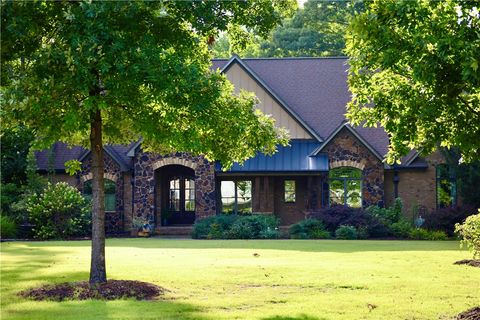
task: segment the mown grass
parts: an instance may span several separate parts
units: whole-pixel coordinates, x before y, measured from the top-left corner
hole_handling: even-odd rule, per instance
[[[20,290],[44,284],[88,279],[90,256],[90,241],[54,242],[14,242],[1,244],[1,319],[265,319],[301,319],[305,320],[330,319],[448,319],[460,312],[480,304],[480,268],[452,265],[455,261],[471,257],[467,251],[460,251],[456,241],[431,242],[427,241],[361,241],[307,240],[219,241],[144,239],[109,239],[106,244],[108,278],[138,280],[151,282],[170,290],[165,296],[155,301],[122,300],[109,302],[99,301],[36,302],[17,297]]]

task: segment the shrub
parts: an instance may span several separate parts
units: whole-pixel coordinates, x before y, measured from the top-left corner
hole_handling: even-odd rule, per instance
[[[229,231],[227,231],[227,238],[234,239],[250,239],[263,238],[266,234],[270,234],[271,237],[273,237],[272,233],[276,231],[277,235],[275,237],[278,237],[278,220],[274,216],[268,215],[249,215],[247,216],[240,216],[232,225]]]
[[[232,224],[238,219],[238,215],[227,214],[229,215],[223,214],[220,215],[212,216],[196,221],[193,227],[192,237],[196,239],[213,239],[222,238],[225,231],[230,229]]]
[[[22,188],[13,183],[0,183],[0,198],[1,210],[3,214],[11,216],[12,212],[12,205],[21,199]]]
[[[15,222],[10,217],[2,215],[0,215],[0,238],[4,239],[8,239],[15,238],[15,237],[17,233],[17,227]]]
[[[329,232],[333,233],[342,225],[348,225],[353,226],[358,229],[363,228],[362,232],[372,238],[385,237],[390,235],[389,229],[377,218],[360,208],[354,208],[343,206],[333,206],[328,208],[323,209],[311,213],[311,217],[321,220]]]
[[[392,207],[384,208],[376,206],[369,206],[366,210],[369,214],[377,218],[381,221],[388,226],[399,221],[401,219],[402,215],[403,202],[400,198],[396,198]]]
[[[27,210],[31,221],[35,226],[33,230],[35,238],[41,239],[66,238],[73,236],[83,236],[89,234],[91,226],[90,202],[86,200],[78,190],[64,182],[54,184],[48,184],[46,188],[40,196],[33,195],[27,202]]]
[[[480,258],[480,208],[478,214],[469,216],[463,224],[455,224],[455,230],[462,238],[461,242],[461,246],[465,246],[473,252],[473,258]]]
[[[291,226],[289,230],[290,237],[294,239],[325,239],[330,238],[330,232],[326,231],[324,224],[320,220],[314,219],[305,219]]]
[[[279,234],[278,229],[278,221],[274,216],[266,215],[246,215],[223,214],[215,216],[209,217],[200,220],[195,223],[193,228],[192,235],[193,238],[202,239],[252,239],[261,238],[265,239],[278,238]]]
[[[466,218],[476,211],[475,207],[469,206],[460,206],[456,207],[451,207],[438,209],[428,213],[423,216],[425,221],[423,226],[427,229],[432,230],[442,230],[446,232],[449,236],[453,236],[455,233],[455,226],[458,222],[460,224],[464,222]]]
[[[357,238],[360,239],[368,239],[370,235],[369,236],[368,228],[364,226],[359,226],[357,229]]]
[[[408,238],[412,229],[411,223],[405,219],[400,219],[399,221],[391,224],[389,228],[391,232],[395,237],[402,238]]]
[[[448,238],[447,234],[443,231],[439,231],[439,230],[434,231],[422,228],[412,228],[410,232],[409,237],[410,239],[419,240],[447,240]]]
[[[352,240],[357,239],[357,231],[355,227],[347,225],[342,225],[335,231],[335,235],[337,239],[339,239]]]

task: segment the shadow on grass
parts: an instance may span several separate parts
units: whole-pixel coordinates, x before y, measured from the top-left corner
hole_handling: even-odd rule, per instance
[[[264,318],[261,319],[263,320],[327,320],[327,318],[321,318],[310,316],[303,314],[302,314],[298,316],[275,316]]]
[[[122,247],[148,249],[156,249],[160,248],[171,249],[254,249],[277,250],[299,251],[308,252],[324,252],[347,253],[372,251],[385,252],[408,251],[459,251],[458,241],[433,241],[391,240],[355,240],[351,241],[345,240],[204,240],[182,239],[163,239],[162,238],[112,238],[108,239],[106,243],[107,247]],[[91,241],[33,241],[20,243],[26,245],[29,249],[47,246],[50,247],[90,247]]]
[[[28,307],[19,308],[2,311],[3,315],[9,318],[22,319],[60,319],[64,320],[75,319],[160,319],[183,319],[214,320],[215,318],[205,316],[201,314],[202,310],[194,305],[169,301],[147,301],[125,300],[107,301],[91,300],[85,301],[45,302],[28,301]]]
[[[51,284],[63,282],[72,282],[88,279],[88,272],[70,272],[44,273],[44,271],[58,263],[58,259],[67,256],[71,252],[67,250],[57,250],[53,252],[47,249],[53,242],[28,242],[8,247],[2,245],[2,297],[0,319],[7,319],[11,318],[18,319],[117,319],[194,319],[204,320],[215,319],[202,316],[202,308],[186,303],[179,303],[173,300],[162,300],[162,295],[155,300],[141,301],[130,299],[125,299],[109,301],[97,300],[71,301],[71,300],[59,302],[51,301],[35,301],[17,296],[19,292],[43,284]],[[62,244],[68,249],[70,242],[58,242],[57,245]],[[5,253],[8,253],[7,264],[3,262]]]

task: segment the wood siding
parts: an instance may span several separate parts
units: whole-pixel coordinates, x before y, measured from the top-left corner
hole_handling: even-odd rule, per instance
[[[288,130],[292,139],[312,139],[313,137],[291,116],[251,77],[237,64],[234,64],[227,70],[226,75],[235,88],[235,93],[238,94],[241,89],[254,93],[260,101],[258,107],[263,113],[271,115],[276,121],[277,126],[285,128]]]

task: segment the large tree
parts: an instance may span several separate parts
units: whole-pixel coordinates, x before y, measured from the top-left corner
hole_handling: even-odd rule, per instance
[[[344,38],[350,17],[364,8],[362,2],[357,0],[342,1],[330,0],[311,0],[304,3],[303,8],[299,8],[292,17],[287,17],[282,21],[282,25],[277,26],[266,39],[250,34],[241,39],[250,39],[250,43],[244,47],[245,42],[231,41],[228,33],[222,34],[213,47],[215,57],[228,57],[233,52],[245,57],[291,57],[344,56],[345,42]]]
[[[348,107],[348,118],[355,124],[365,123],[371,126],[382,125],[390,137],[390,148],[387,160],[391,162],[397,161],[413,147],[428,154],[439,147],[458,147],[465,162],[480,158],[480,72],[478,68],[480,61],[480,16],[476,1],[453,0],[437,1],[430,0],[420,1],[374,0],[365,2],[366,10],[353,18],[347,33],[347,52],[350,58],[349,84],[353,97]]]
[[[220,160],[227,168],[234,161],[243,161],[258,152],[274,153],[277,144],[286,142],[283,132],[275,128],[273,120],[254,110],[255,98],[245,94],[234,96],[231,84],[219,73],[210,71],[210,56],[207,45],[208,38],[229,27],[241,26],[265,35],[281,18],[283,11],[293,5],[287,1],[160,1],[156,2],[128,1],[71,1],[51,2],[47,1],[1,2],[2,16],[2,122],[12,126],[25,125],[33,130],[37,138],[37,147],[46,147],[57,141],[89,146],[92,152],[93,194],[92,223],[92,251],[90,277],[90,284],[106,282],[105,253],[103,169],[103,143],[127,143],[143,137],[143,149],[164,153],[178,151],[204,155],[208,160]]]

